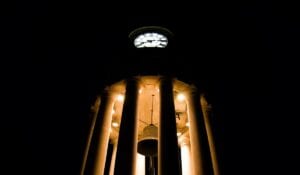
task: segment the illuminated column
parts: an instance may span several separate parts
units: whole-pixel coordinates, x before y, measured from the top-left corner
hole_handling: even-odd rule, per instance
[[[95,122],[95,124],[94,128],[87,160],[86,165],[84,172],[84,175],[103,175],[104,171],[105,163],[107,152],[108,145],[111,126],[111,119],[112,115],[113,103],[114,102],[113,95],[108,91],[110,90],[106,90],[101,97],[101,103],[97,118]]]
[[[136,175],[145,175],[146,168],[145,166],[146,160],[144,159],[146,159],[144,155],[137,153],[137,164],[136,171]]]
[[[181,136],[180,141],[181,156],[182,171],[182,175],[192,175],[191,156],[191,153],[189,137],[188,139],[187,136]]]
[[[120,126],[119,136],[118,143],[114,175],[134,175],[136,170],[136,164],[137,142],[137,121],[138,123],[137,114],[138,81],[135,77],[127,80],[126,85],[126,93]]]
[[[209,145],[212,161],[213,168],[214,172],[214,175],[218,175],[220,174],[218,165],[216,152],[213,134],[211,127],[209,112],[210,112],[210,108],[204,96],[202,94],[200,102],[202,106],[204,119],[206,131],[207,132]]]
[[[187,96],[188,98],[187,103],[188,101],[188,112],[190,124],[190,135],[191,149],[193,164],[192,164],[194,172],[193,171],[194,175],[213,175],[212,161],[211,160],[209,147],[207,137],[202,111],[200,103],[200,95],[198,91],[195,87],[191,87],[193,88],[189,91]]]
[[[98,114],[101,101],[101,98],[99,97],[98,96],[94,104],[91,108],[92,115],[91,113],[92,119],[91,124],[91,128],[89,132],[86,144],[86,146],[83,157],[83,161],[82,166],[80,171],[80,175],[84,175],[84,171],[86,164],[87,159],[89,150],[90,149],[90,145],[93,134],[94,129],[96,121]]]
[[[111,161],[109,173],[109,175],[113,175],[114,174],[115,164],[116,157],[117,147],[117,142],[118,144],[117,139],[115,139],[111,142],[113,142],[113,149]]]
[[[159,131],[158,154],[158,175],[180,175],[180,166],[178,156],[179,155],[178,150],[178,141],[177,137],[175,112],[173,92],[173,79],[166,77],[162,77],[160,83],[160,96],[161,104],[159,126]]]

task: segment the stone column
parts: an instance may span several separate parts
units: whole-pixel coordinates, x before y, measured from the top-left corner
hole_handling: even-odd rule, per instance
[[[119,135],[117,152],[115,165],[115,169],[114,174],[117,175],[134,175],[136,171],[136,164],[137,142],[137,121],[138,123],[137,112],[138,86],[138,82],[137,78],[127,79],[126,86],[126,92],[121,121]]]
[[[136,175],[145,175],[146,173],[146,157],[144,155],[137,153],[137,164],[136,171]]]
[[[109,173],[109,175],[113,175],[114,174],[115,164],[117,149],[117,142],[118,144],[117,139],[115,139],[111,142],[113,142],[113,149],[111,161]]]
[[[80,172],[80,175],[84,175],[84,172],[88,155],[89,150],[91,141],[93,134],[95,125],[99,110],[101,102],[101,100],[100,96],[98,96],[94,104],[91,108],[91,115],[92,119],[90,127],[90,130],[87,138],[86,147],[84,151],[83,160]]]
[[[109,90],[105,90],[105,91],[101,96],[101,103],[97,118],[95,122],[94,130],[93,133],[90,145],[89,151],[85,168],[84,173],[84,175],[103,175],[104,171],[106,158],[110,132],[111,127],[112,111],[113,107],[114,97]]]
[[[158,154],[158,175],[180,175],[180,169],[178,145],[177,133],[176,124],[174,101],[173,92],[173,80],[168,77],[162,77],[160,83],[160,98],[161,104],[159,126],[159,131]]]
[[[181,154],[182,175],[192,175],[192,169],[191,162],[192,164],[191,157],[191,151],[189,138],[186,137],[188,136],[182,136],[180,140],[180,144]]]
[[[213,175],[212,161],[210,156],[209,143],[208,145],[207,135],[205,127],[203,115],[200,103],[200,95],[198,91],[195,87],[192,87],[190,91],[187,93],[188,113],[190,125],[190,136],[192,159],[192,164],[194,172],[193,171],[194,175]]]
[[[214,175],[220,175],[219,167],[218,164],[217,157],[214,140],[212,129],[211,127],[210,116],[209,114],[211,109],[211,106],[209,106],[204,96],[202,94],[200,100],[203,111],[204,120],[205,124],[206,132],[207,132],[209,145],[212,161],[213,168],[214,172]]]

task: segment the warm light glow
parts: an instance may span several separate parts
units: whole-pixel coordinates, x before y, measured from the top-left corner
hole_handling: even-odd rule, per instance
[[[132,100],[129,99],[126,83],[126,79],[106,88],[108,96],[102,99],[102,104],[99,103],[97,110],[92,111],[94,115],[87,144],[82,173],[89,172],[93,175],[100,175],[107,169],[106,165],[110,165],[109,174],[112,175],[117,171],[120,166],[130,166],[130,175],[143,175],[150,174],[147,168],[149,163],[147,157],[137,152],[138,149],[146,149],[153,144],[157,142],[147,140],[145,148],[139,148],[141,139],[148,139],[148,135],[158,140],[158,154],[157,159],[161,174],[164,167],[161,163],[163,156],[165,149],[161,147],[161,142],[169,142],[169,139],[164,137],[165,132],[172,132],[173,136],[176,130],[176,140],[168,146],[177,148],[180,147],[180,161],[175,163],[181,166],[172,168],[179,172],[176,174],[189,175],[198,175],[204,172],[201,165],[203,157],[202,147],[207,147],[211,160],[214,175],[218,175],[217,170],[216,158],[213,140],[206,106],[200,106],[192,100],[199,100],[199,97],[193,99],[192,93],[195,88],[174,78],[172,89],[169,89],[172,102],[171,106],[165,103],[164,96],[165,91],[161,93],[159,88],[164,87],[164,82],[160,85],[161,76],[136,76],[138,80],[134,86],[135,90]],[[171,113],[176,115],[170,117],[174,131],[165,130],[170,121],[160,122],[165,110],[172,109]],[[134,152],[130,161],[126,161],[122,155],[125,155],[121,148],[129,142],[135,145],[127,149]],[[158,128],[158,136],[153,132],[145,132],[145,127],[149,124],[155,124]],[[86,160],[90,160],[90,149],[97,150],[94,160],[86,163]],[[129,122],[134,120],[131,130],[126,129],[120,132],[121,127],[127,127],[125,124]],[[198,116],[201,116],[201,121],[204,126],[199,129],[196,125]],[[203,127],[207,141],[203,143],[200,137]],[[143,37],[149,37],[150,33],[140,38],[137,42],[143,43]],[[129,130],[131,134],[134,132],[134,138],[126,134]],[[114,148],[111,153],[110,147],[112,143]],[[101,118],[100,125],[97,118]],[[121,174],[126,174],[126,172],[121,172]],[[125,138],[121,137],[123,133]]]
[[[190,148],[188,144],[183,144],[181,147],[181,155],[182,171],[182,175],[191,175],[191,167],[190,152]]]
[[[118,127],[119,125],[120,124],[116,122],[112,122],[112,126],[114,127]]]
[[[136,174],[139,175],[145,175],[145,156],[141,155],[142,154],[137,153],[137,159]]]
[[[185,96],[182,94],[178,94],[177,96],[177,100],[180,101],[184,101],[185,100]]]
[[[168,43],[168,39],[164,35],[156,33],[143,33],[145,34],[140,34],[134,41],[134,45],[138,48],[153,48],[157,47],[158,48],[162,48],[166,47]]]
[[[124,98],[124,95],[119,95],[118,94],[117,99],[119,102],[123,102]]]

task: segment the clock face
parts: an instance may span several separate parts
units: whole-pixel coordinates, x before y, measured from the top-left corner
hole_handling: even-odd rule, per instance
[[[135,38],[134,43],[135,47],[140,48],[164,48],[166,47],[168,43],[168,39],[164,35],[157,33],[151,32],[153,33],[144,33],[139,35]]]

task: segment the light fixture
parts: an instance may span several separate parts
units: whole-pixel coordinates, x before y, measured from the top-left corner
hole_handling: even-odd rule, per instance
[[[117,99],[119,102],[123,102],[124,98],[124,95],[119,94],[117,97]]]
[[[143,133],[141,138],[138,142],[138,153],[142,154],[143,155],[152,157],[153,156],[157,156],[157,152],[158,152],[157,148],[158,142],[158,127],[153,124],[153,101],[154,95],[152,95],[152,101],[151,116],[151,120],[150,124],[146,126],[143,130]]]
[[[139,92],[140,95],[142,93],[142,89],[139,89],[138,93]]]
[[[185,96],[181,93],[179,93],[176,98],[177,98],[177,100],[181,102],[185,100]]]
[[[187,127],[191,126],[190,125],[190,123],[188,122],[184,125]]]
[[[113,121],[112,124],[112,126],[116,128],[117,127],[119,127],[119,123],[115,121]]]

